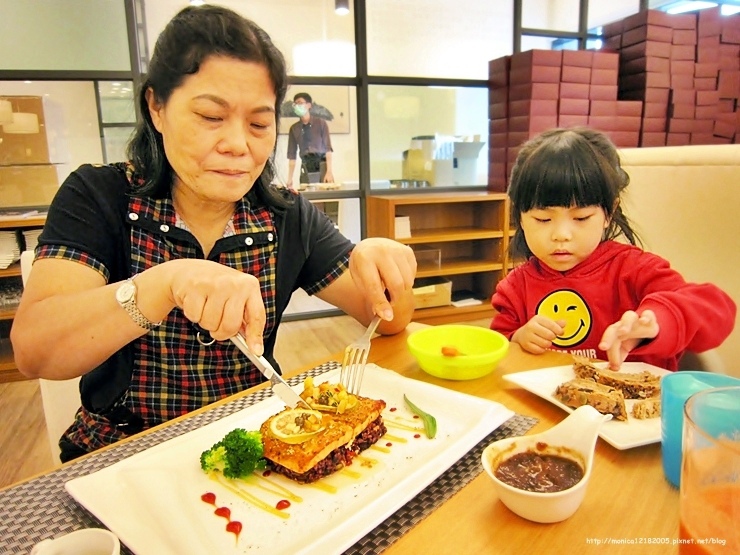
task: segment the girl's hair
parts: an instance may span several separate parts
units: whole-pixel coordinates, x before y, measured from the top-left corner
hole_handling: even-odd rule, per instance
[[[610,220],[602,240],[614,239],[622,234],[633,246],[641,241],[632,228],[620,205],[620,195],[629,183],[629,175],[621,168],[618,152],[606,135],[590,128],[574,127],[575,128],[549,130],[528,141],[522,146],[512,170],[508,192],[511,202],[511,213],[515,231],[510,247],[512,255],[516,258],[527,258],[533,255],[528,247],[521,226],[521,214],[531,210],[551,207],[600,206]]]
[[[190,6],[183,9],[170,21],[157,39],[146,77],[139,90],[138,97],[141,119],[128,145],[127,155],[144,181],[135,191],[135,195],[161,198],[167,194],[173,182],[173,170],[165,154],[162,136],[153,126],[146,98],[146,90],[151,89],[157,101],[164,104],[188,76],[198,72],[202,63],[211,56],[223,56],[264,65],[268,71],[276,96],[275,109],[276,125],[279,126],[280,107],[286,95],[288,82],[285,59],[266,32],[253,22],[226,8],[211,5]],[[271,185],[275,172],[274,160],[275,148],[262,173],[255,183],[254,192],[266,202],[278,206],[285,206],[287,196]]]

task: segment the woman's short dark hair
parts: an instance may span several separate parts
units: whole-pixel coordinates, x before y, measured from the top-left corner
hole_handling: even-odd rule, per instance
[[[514,257],[519,258],[532,256],[521,227],[521,214],[531,210],[551,207],[600,206],[611,220],[605,232],[604,240],[613,239],[622,234],[633,245],[640,241],[623,212],[620,203],[620,195],[629,183],[629,176],[621,167],[617,149],[605,134],[583,126],[574,128],[549,130],[528,141],[522,146],[512,170],[508,192],[511,202],[511,215],[515,230],[510,249]]]
[[[128,145],[128,156],[143,179],[142,187],[137,187],[135,194],[160,198],[166,195],[172,184],[173,170],[165,154],[162,136],[153,126],[145,94],[150,87],[156,100],[165,104],[175,89],[179,87],[187,76],[197,73],[202,63],[211,56],[223,56],[264,65],[268,71],[276,97],[275,109],[276,125],[279,125],[279,109],[286,95],[288,82],[285,58],[272,42],[270,36],[254,22],[226,8],[212,5],[204,5],[198,7],[190,6],[183,9],[170,21],[157,39],[146,77],[138,94],[141,119]],[[280,205],[283,197],[271,184],[275,173],[274,152],[254,185],[255,193]]]

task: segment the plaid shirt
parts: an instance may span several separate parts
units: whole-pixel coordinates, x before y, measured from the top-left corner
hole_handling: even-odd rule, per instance
[[[205,346],[197,340],[197,330],[179,308],[174,308],[159,327],[134,341],[133,369],[129,388],[113,407],[122,406],[143,419],[144,429],[174,418],[260,383],[263,379],[258,370],[228,341]],[[232,220],[209,254],[209,259],[258,277],[267,315],[265,337],[270,334],[277,322],[275,301],[278,240],[272,211],[262,206],[251,207],[246,198],[238,202]],[[131,276],[158,264],[172,259],[203,258],[202,248],[176,214],[171,198],[157,199],[130,197],[126,219],[130,222]],[[66,439],[86,450],[91,451],[124,438],[129,435],[105,415],[96,413],[83,406],[78,410],[75,421],[65,433]],[[38,246],[36,258],[64,258],[82,263],[96,270],[109,280],[109,273],[103,264],[90,255],[74,248],[49,244]],[[347,267],[345,259],[319,282],[313,285],[310,292],[320,290],[344,271]],[[128,167],[128,180],[136,179]]]

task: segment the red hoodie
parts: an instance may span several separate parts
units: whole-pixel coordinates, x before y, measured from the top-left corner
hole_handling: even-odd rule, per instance
[[[606,353],[597,347],[607,327],[619,320],[627,310],[643,311],[649,309],[655,313],[660,330],[657,337],[633,350],[625,360],[643,362],[674,371],[684,350],[700,352],[719,346],[733,330],[736,311],[736,305],[729,296],[713,284],[690,284],[662,258],[636,247],[606,240],[587,259],[567,272],[553,270],[534,257],[511,272],[497,286],[491,303],[498,312],[490,326],[509,337],[536,314],[567,322],[563,334],[553,342],[551,349],[606,360]]]

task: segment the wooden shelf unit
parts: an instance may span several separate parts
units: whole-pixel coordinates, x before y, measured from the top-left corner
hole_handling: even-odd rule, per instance
[[[440,250],[441,264],[420,263],[417,269],[417,277],[443,277],[452,280],[452,291],[467,289],[484,298],[483,304],[465,307],[448,306],[419,309],[414,314],[414,321],[436,324],[482,318],[494,316],[490,301],[496,285],[503,277],[510,266],[506,258],[510,236],[508,197],[504,193],[478,192],[450,192],[410,194],[371,195],[367,197],[367,233],[369,237],[377,236],[395,238],[395,217],[406,216],[410,220],[411,237],[396,239],[416,250]]]
[[[17,369],[14,358],[11,344],[7,334],[15,314],[15,309],[0,308],[0,350],[0,383],[27,379]],[[44,227],[46,216],[33,216],[26,218],[0,220],[0,229],[9,229],[13,230]],[[5,269],[0,270],[0,279],[12,278],[20,280],[21,274],[20,262],[16,262]]]

